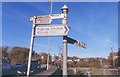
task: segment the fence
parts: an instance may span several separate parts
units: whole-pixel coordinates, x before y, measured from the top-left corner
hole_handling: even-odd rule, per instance
[[[86,74],[89,69],[89,73],[90,71],[92,75],[120,75],[120,70],[116,69],[96,69],[82,68],[70,68],[72,69],[68,69],[68,75],[86,75]]]

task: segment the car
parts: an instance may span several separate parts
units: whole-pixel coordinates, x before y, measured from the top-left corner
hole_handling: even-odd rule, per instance
[[[26,65],[21,65],[23,66],[17,66],[17,76],[19,76],[26,75],[27,67]]]
[[[11,65],[9,61],[10,60],[4,59],[2,61],[2,68],[3,72],[5,70],[10,70],[11,69]]]
[[[32,60],[31,63],[30,75],[34,74],[38,72],[39,72],[39,71],[41,67],[41,63],[37,60]],[[17,76],[23,76],[27,75],[27,69],[28,65],[26,64],[16,64],[17,70]]]
[[[8,75],[12,75],[11,74],[12,67],[9,60],[7,59],[9,58],[6,58],[2,59],[2,76]]]
[[[21,64],[23,65],[18,68],[17,69],[17,76],[26,76],[27,74],[27,65],[25,64]],[[31,75],[34,71],[31,67],[30,72]]]
[[[41,64],[40,61],[36,60],[32,60],[34,61],[31,61],[32,67],[33,69],[38,70],[41,68]]]

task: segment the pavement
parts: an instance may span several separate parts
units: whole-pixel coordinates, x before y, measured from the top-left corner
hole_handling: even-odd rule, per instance
[[[37,74],[34,75],[38,77],[44,77],[42,76],[47,77],[48,77],[54,73],[57,69],[57,67],[52,65],[50,65],[48,70],[41,72]]]

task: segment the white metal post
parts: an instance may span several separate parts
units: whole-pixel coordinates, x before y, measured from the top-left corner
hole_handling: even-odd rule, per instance
[[[67,40],[63,40],[63,76],[66,77],[67,75]]]
[[[65,36],[63,36],[63,73],[63,77],[67,77],[67,41],[68,40],[64,39]],[[62,21],[62,24],[67,24],[67,15],[68,9],[66,5],[65,4],[62,8],[62,12],[64,15],[64,17]]]
[[[27,76],[29,76],[31,63],[31,58],[33,49],[34,39],[35,28],[36,16],[34,16],[33,19],[33,23],[31,36],[30,48],[29,53],[28,65],[27,72]]]

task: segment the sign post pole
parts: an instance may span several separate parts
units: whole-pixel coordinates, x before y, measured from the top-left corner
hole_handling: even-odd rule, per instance
[[[67,36],[63,36],[63,73],[63,77],[67,77],[67,46],[68,48],[67,43],[67,39],[64,38],[65,37]],[[62,24],[67,24],[67,15],[68,9],[66,5],[65,4],[62,8],[62,12],[64,15],[64,17],[62,21]]]
[[[30,48],[29,53],[28,65],[27,72],[27,77],[29,77],[30,70],[31,62],[31,58],[33,49],[34,39],[35,27],[36,20],[36,16],[34,16],[33,19],[33,23],[31,36]]]

